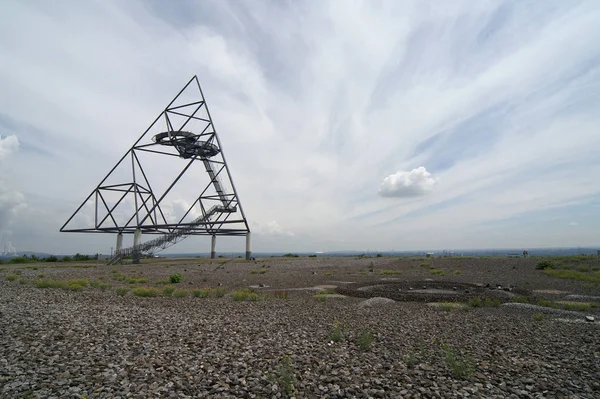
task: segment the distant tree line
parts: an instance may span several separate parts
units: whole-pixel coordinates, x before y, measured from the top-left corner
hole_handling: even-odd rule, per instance
[[[9,264],[19,264],[39,262],[71,262],[75,261],[79,262],[93,260],[98,260],[98,254],[94,255],[83,255],[78,253],[73,256],[68,256],[68,255],[60,257],[60,258],[54,255],[51,255],[47,257],[39,257],[34,254],[29,256],[25,255],[11,258],[6,261],[0,260],[0,264],[8,263]]]

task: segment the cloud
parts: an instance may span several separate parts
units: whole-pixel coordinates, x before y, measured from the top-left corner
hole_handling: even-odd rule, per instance
[[[294,233],[290,231],[285,230],[280,226],[278,222],[274,221],[270,221],[270,222],[262,224],[258,223],[254,223],[252,231],[258,235],[269,236],[284,236],[293,237]]]
[[[520,220],[539,211],[555,211],[567,222],[583,217],[571,208],[597,210],[600,143],[598,139],[600,56],[599,2],[482,2],[454,1],[433,8],[421,1],[305,2],[260,2],[249,7],[235,0],[192,2],[172,6],[159,2],[105,0],[101,2],[76,2],[64,8],[42,2],[9,2],[0,17],[0,36],[12,38],[0,42],[0,132],[18,131],[19,155],[2,164],[1,189],[23,194],[28,204],[27,212],[10,212],[12,241],[19,248],[69,252],[98,251],[115,237],[99,235],[61,235],[57,230],[192,75],[198,75],[245,212],[257,235],[256,250],[337,249],[404,249],[453,245],[505,246],[516,239],[550,245],[566,239],[560,227],[540,223],[531,231],[519,222],[500,226],[503,220]],[[143,165],[159,195],[179,169],[159,161]],[[572,230],[568,238],[582,245],[598,239],[585,223]],[[190,203],[199,196],[196,175],[191,175],[177,194]],[[186,207],[165,197],[165,207],[173,219]],[[2,145],[14,151],[14,139],[3,138]],[[428,178],[414,170],[418,165],[427,166]],[[5,202],[25,200],[10,194]],[[235,236],[231,248],[241,249]],[[31,216],[44,214],[43,222]],[[390,202],[388,196],[405,199]]]
[[[8,235],[8,227],[15,218],[20,210],[26,208],[25,197],[22,193],[9,187],[10,183],[6,181],[6,175],[11,174],[7,170],[5,164],[11,154],[19,150],[19,141],[16,135],[12,135],[5,138],[0,137],[0,166],[3,166],[3,172],[0,176],[0,232],[4,232]]]
[[[11,135],[4,138],[0,134],[0,162],[7,158],[13,153],[17,151],[19,147],[19,141],[16,135]]]
[[[399,171],[386,177],[381,184],[379,191],[379,195],[386,197],[412,197],[424,195],[430,193],[438,181],[422,166],[421,166],[410,171]]]
[[[573,222],[573,221],[569,223],[569,226],[577,226],[580,224],[577,222]]]

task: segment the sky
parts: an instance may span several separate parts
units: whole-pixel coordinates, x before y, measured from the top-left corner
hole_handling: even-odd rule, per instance
[[[254,251],[394,250],[600,246],[600,3],[596,1],[353,1],[206,0],[202,1],[8,1],[0,15],[0,160],[0,247],[60,254],[109,252],[116,239],[115,235],[62,233],[58,230],[192,76],[198,76],[240,200],[251,227]],[[207,252],[211,246],[207,237],[191,237],[171,248],[170,252]],[[167,207],[175,211],[199,194],[191,181]],[[245,251],[245,240],[237,236],[217,240],[217,251]]]

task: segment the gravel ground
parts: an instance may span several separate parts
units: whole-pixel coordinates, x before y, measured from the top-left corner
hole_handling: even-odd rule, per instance
[[[435,269],[445,270],[445,275],[434,274],[418,260],[374,259],[274,258],[250,262],[234,260],[153,260],[141,266],[91,267],[26,268],[18,266],[22,274],[13,282],[4,277],[15,270],[13,265],[0,272],[0,398],[109,398],[122,397],[199,398],[446,398],[451,397],[514,398],[600,398],[600,322],[566,322],[565,315],[544,314],[543,319],[532,318],[532,309],[510,306],[444,311],[424,303],[375,301],[374,306],[359,306],[364,298],[315,298],[315,287],[358,284],[396,278],[405,281],[439,280],[471,283],[508,285],[563,294],[543,294],[557,300],[569,295],[599,296],[598,289],[575,281],[553,279],[537,271],[531,259],[428,259]],[[227,287],[228,292],[236,288],[265,285],[257,290],[264,296],[258,302],[235,302],[229,295],[219,298],[185,298],[118,296],[115,288],[130,285],[112,278],[118,274],[148,278],[150,286],[179,271],[185,279],[176,288]],[[89,287],[79,291],[35,288],[31,283],[41,275],[51,279],[98,278],[112,286],[104,291]],[[275,290],[287,290],[287,299],[274,297]],[[598,321],[598,308],[593,313]]]

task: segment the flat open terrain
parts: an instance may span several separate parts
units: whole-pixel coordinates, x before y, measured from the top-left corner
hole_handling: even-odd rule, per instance
[[[200,397],[227,398],[436,398],[459,397],[508,398],[600,398],[599,265],[593,257],[587,262],[562,260],[546,270],[535,269],[539,259],[485,258],[270,258],[247,262],[239,259],[151,259],[140,265],[107,266],[89,263],[0,264],[0,398],[78,398],[153,397],[176,398]],[[491,285],[487,292],[501,293],[500,299],[477,300],[473,295],[455,303],[363,301],[376,293],[368,287],[380,285],[392,292],[430,293],[437,281],[448,281],[446,294],[465,291],[461,283]],[[363,298],[336,294],[336,288],[345,295],[360,292]],[[595,322],[586,321],[584,316],[595,316]]]

